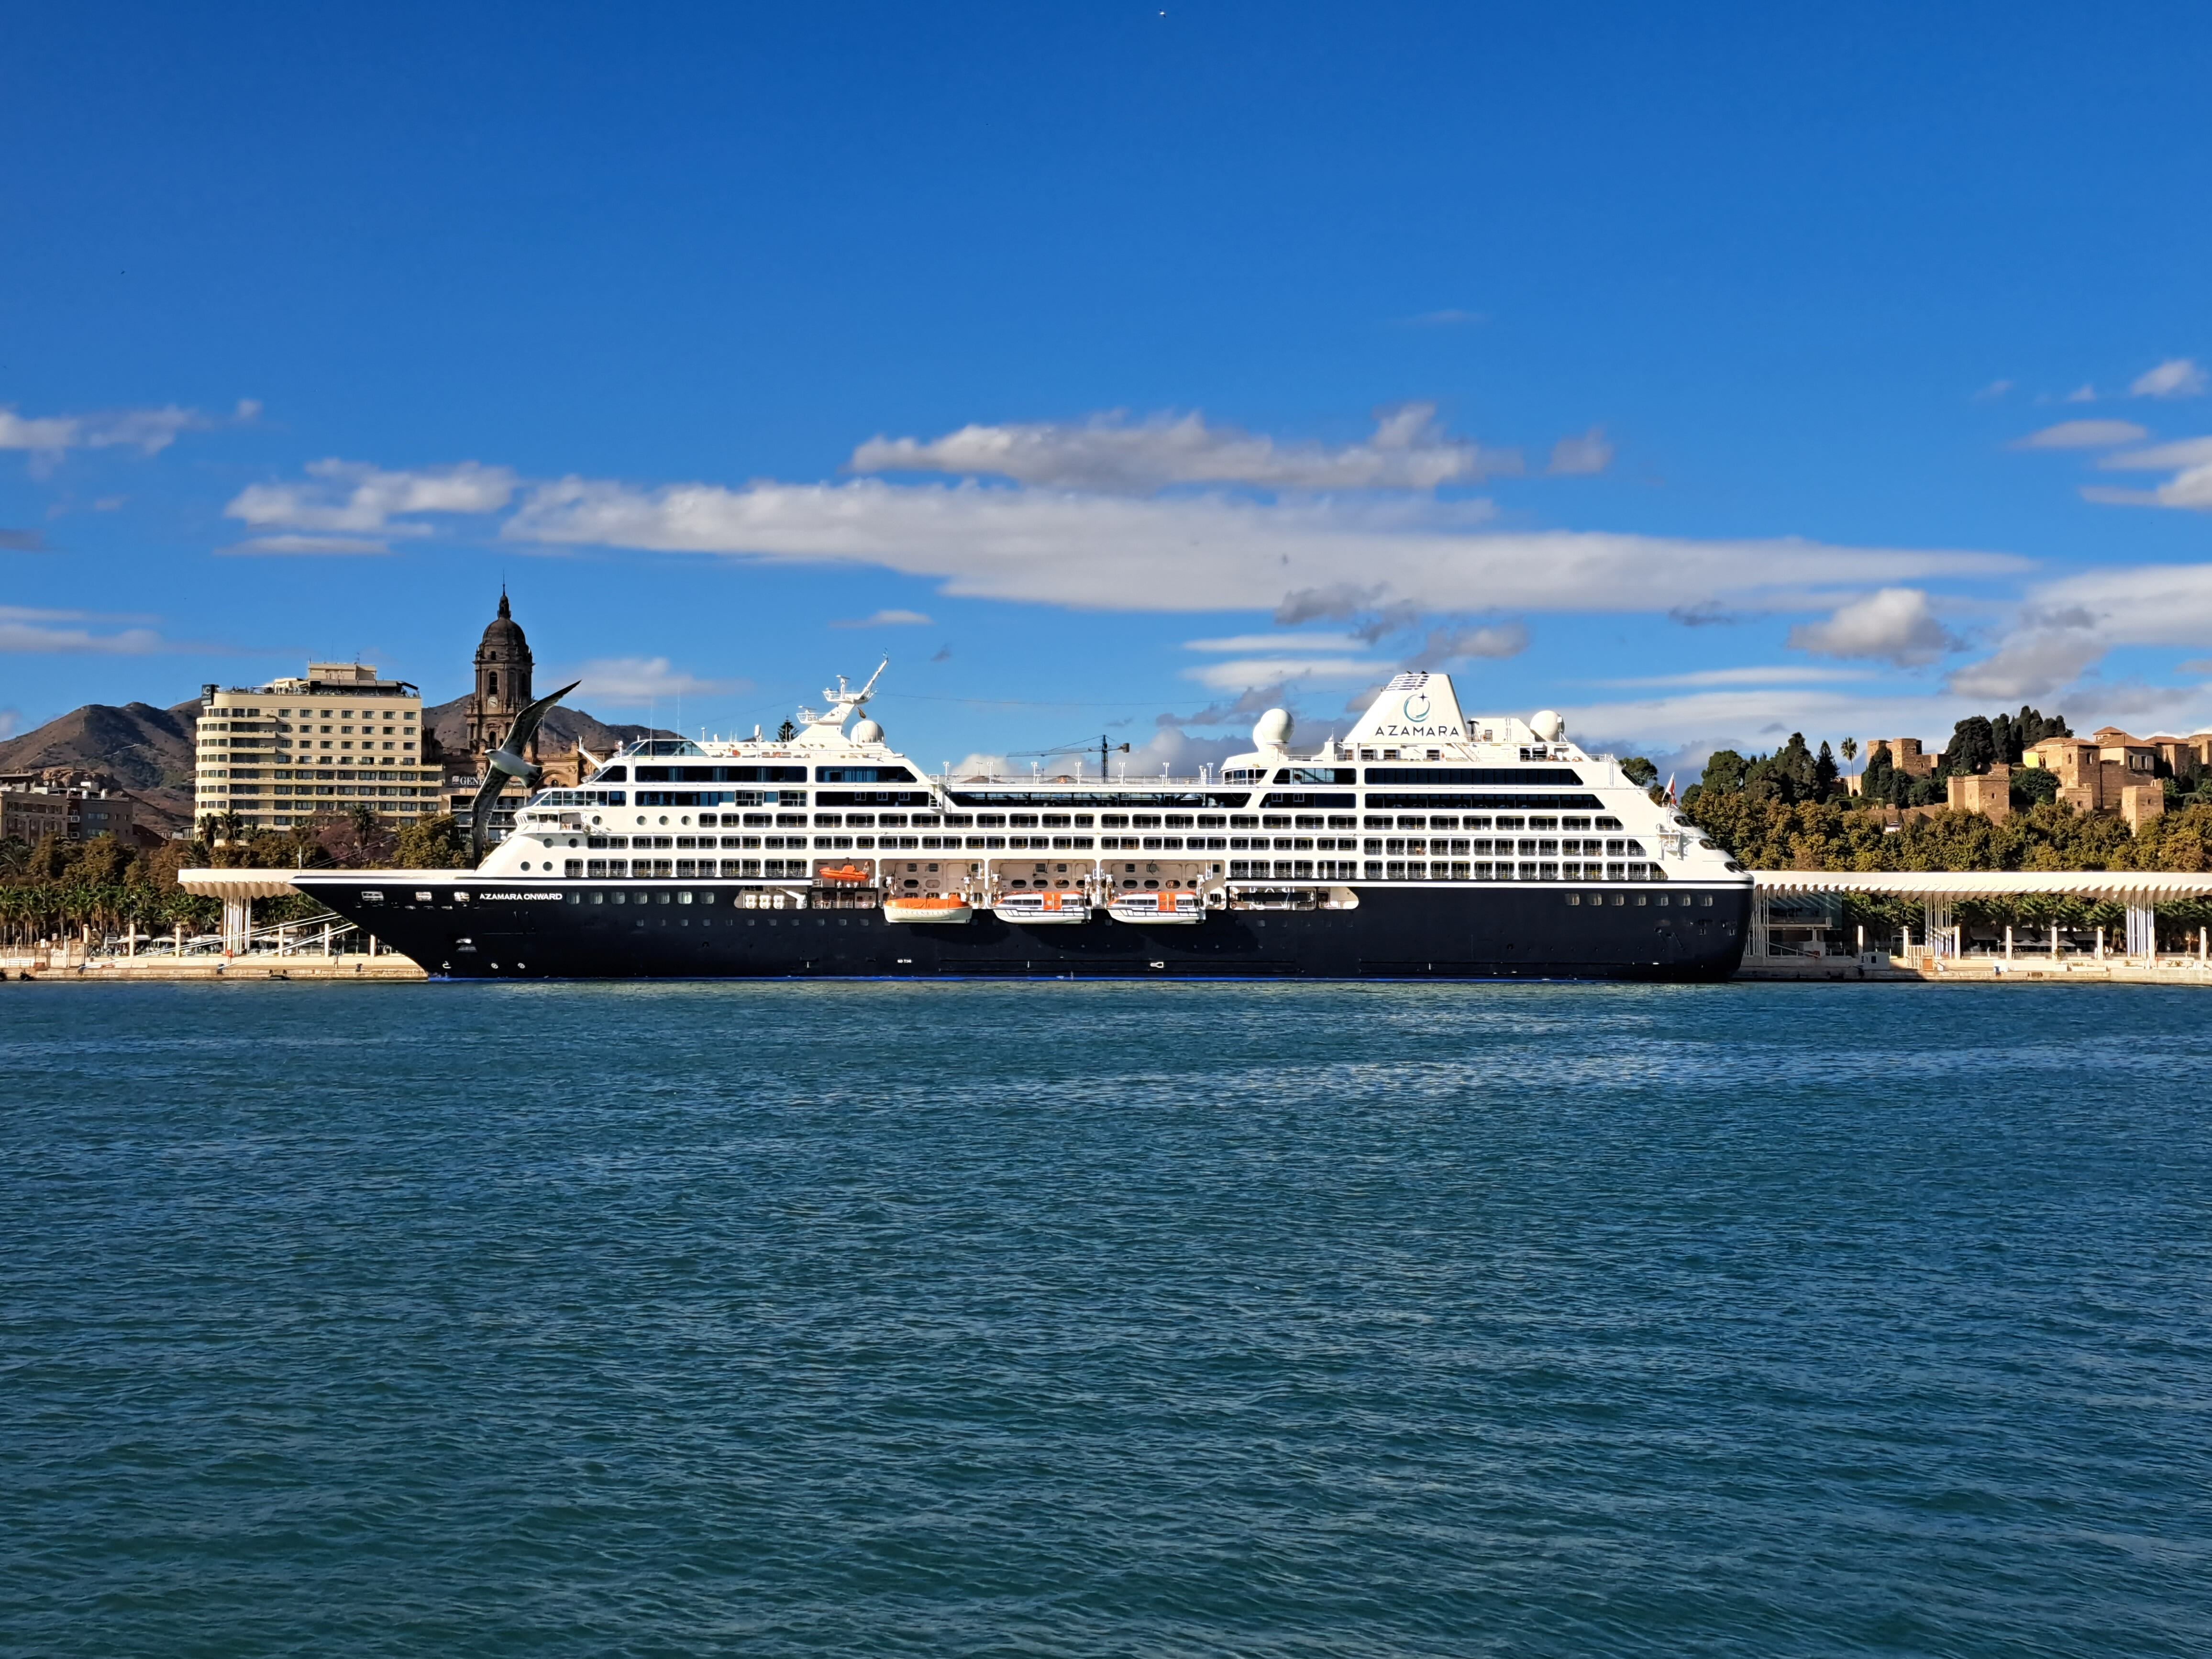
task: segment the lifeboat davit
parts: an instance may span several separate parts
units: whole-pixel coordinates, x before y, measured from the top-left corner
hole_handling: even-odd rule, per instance
[[[1200,893],[1192,890],[1163,890],[1123,892],[1111,902],[1108,912],[1114,920],[1138,925],[1190,925],[1203,921],[1205,914]]]
[[[1028,925],[1087,922],[1092,908],[1086,896],[1080,892],[1039,891],[1003,894],[992,907],[994,916],[1006,922]]]
[[[968,900],[960,896],[895,896],[886,898],[882,908],[886,921],[895,923],[966,923],[973,919],[974,908]]]

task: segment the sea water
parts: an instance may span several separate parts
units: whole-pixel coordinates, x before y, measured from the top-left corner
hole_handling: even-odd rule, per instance
[[[46,1655],[1160,1654],[2197,1654],[2212,1641],[2212,998],[2137,987],[776,985],[0,986],[0,1649]]]

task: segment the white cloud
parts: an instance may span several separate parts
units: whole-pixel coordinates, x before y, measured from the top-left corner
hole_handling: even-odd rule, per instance
[[[1948,682],[1954,690],[1970,695],[2003,697],[2045,696],[2069,684],[2117,646],[2155,646],[2198,648],[2212,637],[2212,562],[2118,568],[2092,571],[2039,585],[2032,590],[2020,621],[1990,659],[1954,672]]]
[[[2157,445],[2144,449],[2126,451],[2100,458],[2097,464],[2100,469],[2116,471],[2158,471],[2212,465],[2212,437],[2199,437]]]
[[[1863,697],[1829,689],[1772,684],[1697,691],[1648,699],[1592,703],[1563,708],[1570,732],[1588,747],[1627,752],[1655,748],[1688,754],[1726,746],[1741,751],[1770,750],[1801,731],[1815,748],[1823,739],[1834,743],[1845,734],[1910,735],[1947,738],[1955,721],[1978,707],[1955,696]]]
[[[576,669],[562,671],[554,683],[581,681],[574,697],[579,701],[588,698],[609,705],[636,705],[672,701],[679,696],[722,694],[747,689],[749,683],[741,679],[714,680],[673,669],[668,657],[646,658],[607,658],[590,659]]]
[[[2088,572],[2037,586],[2029,595],[2033,612],[2057,616],[2072,623],[2095,628],[2113,643],[2200,647],[2212,638],[2212,562],[2115,568]]]
[[[1129,776],[1196,776],[1201,765],[1218,766],[1231,756],[1250,751],[1253,744],[1249,731],[1221,738],[1193,738],[1164,714],[1150,741],[1134,747],[1129,755],[1111,757],[1115,772],[1125,763]],[[1310,738],[1301,733],[1301,741],[1318,741],[1318,734]]]
[[[223,422],[197,410],[169,405],[159,408],[129,409],[84,414],[23,417],[9,408],[0,408],[0,450],[27,453],[34,474],[48,473],[69,450],[135,447],[149,457],[170,447],[183,432],[213,428]],[[240,423],[258,416],[259,404],[250,401],[240,402],[233,418]]]
[[[1231,427],[1209,427],[1201,414],[1157,416],[1134,424],[1115,414],[1079,424],[971,425],[934,441],[874,438],[857,447],[850,465],[858,472],[919,471],[1006,477],[1029,485],[1142,493],[1172,485],[1223,483],[1285,489],[1428,489],[1521,471],[1517,452],[1490,450],[1443,434],[1431,404],[1411,404],[1382,412],[1369,441],[1331,449],[1314,442],[1284,442]]]
[[[2205,372],[2190,358],[2177,358],[2165,361],[2137,378],[2129,387],[2132,396],[2166,398],[2192,397],[2204,393],[2208,382]]]
[[[386,551],[382,538],[428,536],[430,526],[398,519],[401,514],[490,513],[505,507],[514,497],[519,481],[510,470],[472,462],[411,471],[385,471],[371,465],[331,459],[312,463],[304,469],[313,482],[252,485],[241,492],[226,507],[225,513],[254,528],[287,532],[248,541],[241,550],[269,553]],[[353,538],[351,546],[334,538]]]
[[[1516,622],[1498,624],[1447,626],[1431,629],[1413,660],[1416,666],[1436,668],[1473,659],[1504,659],[1522,653],[1530,643],[1529,631],[1524,624]]]
[[[1876,678],[1872,670],[1826,668],[1806,665],[1770,665],[1703,670],[1668,675],[1597,681],[1596,685],[1621,689],[1722,687],[1782,684],[1820,684],[1856,682]]]
[[[1220,653],[1267,652],[1286,649],[1308,651],[1359,653],[1367,650],[1372,641],[1348,634],[1319,634],[1274,633],[1189,641],[1183,643],[1188,650]]]
[[[829,625],[836,629],[855,629],[887,626],[929,625],[933,619],[922,612],[902,609],[880,609],[866,618],[834,620]]]
[[[2064,396],[2063,401],[2071,404],[2087,404],[2098,401],[2098,395],[2093,385],[2086,383]]]
[[[1955,671],[1946,682],[1950,690],[1963,696],[2006,702],[2044,697],[2069,684],[2106,653],[2109,645],[2090,623],[2076,627],[2063,622],[2021,629],[2004,640],[1992,657]]]
[[[1271,503],[1217,496],[1146,500],[963,484],[902,486],[869,478],[836,485],[675,486],[653,490],[573,478],[532,490],[501,532],[510,538],[872,566],[941,579],[953,594],[1130,611],[1239,611],[1271,604],[1286,593],[1342,590],[1345,572],[1362,573],[1361,604],[1394,593],[1431,611],[1646,611],[1796,586],[2003,574],[2027,568],[2017,556],[1978,552],[1844,548],[1786,538],[1759,541],[1703,541],[1599,532],[1485,531],[1483,504],[1358,499]]]
[[[0,741],[14,736],[21,729],[21,719],[20,710],[11,708],[0,709]]]
[[[2101,504],[2148,506],[2203,511],[2212,510],[2212,438],[2194,438],[2106,456],[2098,460],[2100,469],[2113,471],[2173,471],[2173,477],[2148,490],[2093,485],[2082,489],[2083,498]]]
[[[1414,315],[1402,319],[1407,325],[1419,327],[1451,327],[1477,325],[1488,321],[1486,313],[1456,308],[1447,307]]]
[[[1904,667],[1931,663],[1956,644],[1937,618],[1923,590],[1902,587],[1887,587],[1841,606],[1825,622],[1798,625],[1791,629],[1787,641],[1791,647],[1828,656],[1880,659]]]
[[[1593,475],[1603,472],[1613,459],[1614,449],[1604,435],[1602,426],[1594,426],[1586,433],[1560,439],[1553,447],[1546,471],[1552,476]]]
[[[111,634],[98,634],[82,627],[60,627],[53,624],[94,620],[88,613],[0,606],[0,653],[33,653],[140,655],[164,650],[165,643],[154,630],[136,627]]]
[[[1395,665],[1375,660],[1331,656],[1303,658],[1287,657],[1245,658],[1205,664],[1182,671],[1185,677],[1215,690],[1235,691],[1304,683],[1340,683],[1361,680],[1389,672]]]
[[[288,534],[249,538],[244,542],[215,550],[225,556],[272,555],[385,555],[392,550],[387,542],[380,539],[350,537]]]
[[[2012,447],[2023,450],[2100,448],[2138,441],[2148,435],[2146,428],[2134,423],[2118,420],[2083,419],[2060,422],[2015,441]]]
[[[1998,379],[1989,383],[1974,394],[1975,400],[1993,400],[2001,398],[2012,390],[2015,383],[2009,379]]]

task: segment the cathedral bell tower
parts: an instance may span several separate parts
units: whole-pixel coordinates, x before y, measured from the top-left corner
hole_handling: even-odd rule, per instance
[[[503,586],[496,617],[487,626],[475,656],[475,688],[467,712],[467,741],[480,773],[484,756],[498,747],[517,714],[532,701],[532,659],[524,631],[513,619],[508,599]],[[529,757],[535,760],[537,744],[532,740]]]

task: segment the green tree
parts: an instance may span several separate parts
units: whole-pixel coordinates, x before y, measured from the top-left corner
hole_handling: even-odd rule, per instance
[[[1715,751],[1709,758],[1701,775],[1699,787],[1701,791],[1718,794],[1740,793],[1743,787],[1748,763],[1743,756],[1729,748]]]
[[[1952,738],[1939,763],[1936,775],[1943,777],[1985,774],[2000,756],[1991,721],[1986,716],[1972,715],[1956,723]]]
[[[400,867],[449,869],[467,867],[469,849],[466,838],[454,817],[448,815],[423,819],[400,830],[394,852],[393,862]]]
[[[1871,746],[1862,777],[1861,797],[1870,804],[1890,804],[1893,795],[1896,769],[1888,743],[1877,741]]]

